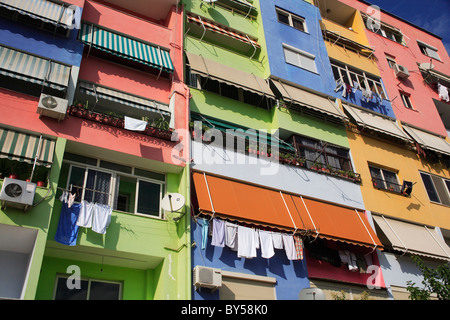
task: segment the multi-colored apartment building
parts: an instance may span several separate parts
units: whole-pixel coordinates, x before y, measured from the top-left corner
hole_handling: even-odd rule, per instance
[[[214,0],[131,0],[0,0],[0,109],[2,113],[0,120],[0,297],[5,299],[212,300],[264,299],[408,299],[408,280],[420,285],[423,277],[411,257],[416,254],[431,268],[450,261],[450,234],[449,117],[450,59],[441,38],[363,0]]]
[[[189,164],[186,160],[188,146],[182,147],[182,136],[188,125],[189,89],[183,84],[183,11],[176,1],[152,1],[152,8],[144,1],[1,1],[1,70],[2,84],[1,95],[2,209],[0,214],[1,228],[1,297],[19,299],[187,299],[190,295],[190,272],[185,266],[190,257],[188,224],[189,192]],[[166,194],[176,194],[186,200],[172,212],[162,203]]]

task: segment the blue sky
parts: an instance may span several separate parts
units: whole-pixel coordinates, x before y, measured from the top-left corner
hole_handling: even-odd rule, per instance
[[[429,31],[432,33],[441,37],[448,53],[450,54],[450,0],[380,0],[366,0],[370,3],[376,5],[385,10]]]

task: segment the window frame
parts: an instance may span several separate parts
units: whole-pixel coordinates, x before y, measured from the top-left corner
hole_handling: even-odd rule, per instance
[[[302,157],[306,160],[306,166],[309,168],[315,164],[321,162],[324,167],[330,166],[334,170],[354,171],[350,155],[350,150],[342,147],[331,144],[327,142],[309,137],[298,135],[293,135],[293,145],[296,150],[297,156]],[[339,167],[336,167],[331,164],[328,157],[335,159],[339,162]],[[308,159],[307,152],[314,153],[315,155],[315,161]],[[311,146],[307,145],[302,142],[303,139],[309,140],[312,143],[316,146]],[[333,153],[327,148],[332,148],[337,150],[337,153]],[[339,151],[346,152],[346,156],[339,154]],[[335,164],[336,160],[332,162]]]
[[[313,73],[318,74],[318,72],[316,62],[316,56],[307,52],[283,43],[282,45],[284,57],[285,59],[285,63],[302,69]],[[295,64],[292,62],[288,62],[287,56],[286,55],[286,51],[290,51],[290,52],[295,54],[299,63]],[[306,58],[313,63],[314,67],[314,70],[312,70],[303,64],[301,59],[300,57]]]
[[[278,7],[275,7],[278,22],[291,27],[297,30],[301,31],[305,33],[309,33],[308,30],[305,18],[287,11]],[[288,23],[284,23],[286,22],[280,20],[279,16],[280,14],[285,16],[288,20]],[[301,23],[302,27],[303,28],[300,28],[296,27],[294,23],[294,19]]]
[[[97,161],[96,165],[78,162],[73,160],[64,160],[63,162],[69,165],[66,184],[66,189],[69,190],[70,186],[70,180],[72,173],[73,167],[85,169],[83,184],[82,189],[82,193],[80,197],[80,201],[84,199],[88,174],[89,170],[95,170],[104,173],[111,174],[109,191],[107,204],[111,207],[113,211],[140,216],[160,219],[164,219],[162,206],[161,205],[162,200],[166,187],[167,177],[164,173],[164,181],[144,177],[135,173],[135,167],[131,167],[132,171],[129,173],[109,169],[101,166],[101,159],[94,159]],[[138,212],[139,199],[138,195],[139,191],[140,181],[142,181],[159,185],[159,211],[158,215],[147,214]],[[136,179],[136,184],[134,192],[134,199],[133,212],[118,210],[116,202],[120,194],[118,189],[117,180],[120,175],[129,178]]]
[[[119,285],[119,290],[118,294],[119,298],[118,300],[122,300],[123,298],[123,282],[117,281],[105,280],[93,278],[84,277],[80,277],[80,281],[88,281],[87,295],[86,299],[87,301],[91,300],[89,299],[91,287],[92,282],[106,283],[115,284]],[[66,280],[66,282],[69,277],[68,275],[57,274],[56,276],[53,293],[53,300],[56,300],[56,298],[58,286],[59,279],[64,279]]]
[[[411,95],[405,92],[400,91],[400,96],[402,100],[404,107],[410,110],[415,110],[414,105],[411,98]]]
[[[419,40],[417,40],[417,43],[422,54],[423,54],[430,58],[434,59],[438,61],[441,61],[438,51],[439,51],[438,49],[426,43]],[[435,53],[434,55],[429,53],[431,52]]]
[[[372,183],[375,188],[393,192],[401,194],[402,185],[399,182],[398,173],[392,169],[389,169],[378,166],[377,165],[369,164],[369,170],[371,177]],[[394,174],[395,178],[395,183],[394,181],[390,181],[386,179],[386,173]],[[372,170],[378,170],[381,178],[376,177],[372,174]],[[382,185],[378,185],[381,181]],[[373,181],[376,180],[378,181]]]
[[[450,190],[449,188],[450,180],[440,176],[421,171],[419,171],[423,185],[428,197],[430,202],[450,207]],[[438,199],[440,201],[435,201],[431,199],[430,194],[427,187],[426,188],[425,182],[423,177],[424,175],[428,176],[432,184],[433,191],[435,195]],[[438,188],[436,186],[435,179],[440,179],[440,180],[445,188],[444,190],[446,194],[442,194]]]
[[[347,65],[341,64],[335,61],[331,61],[331,65],[334,77],[336,81],[340,80],[344,83],[351,85],[353,88],[353,81],[357,82],[360,88],[368,88],[373,92],[379,95],[383,100],[387,100],[387,95],[381,81],[381,77],[378,80],[376,76],[370,75],[363,71],[358,70],[351,68]],[[336,74],[335,69],[339,75],[339,79],[336,79]],[[369,81],[373,83],[373,86],[370,85]],[[381,93],[379,89],[382,89]],[[343,81],[346,79],[348,81]]]

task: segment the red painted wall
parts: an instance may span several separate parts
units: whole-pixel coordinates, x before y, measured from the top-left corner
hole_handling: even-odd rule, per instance
[[[435,105],[432,99],[440,100],[437,91],[424,84],[424,80],[419,70],[417,63],[425,63],[430,62],[430,58],[421,52],[417,42],[419,40],[437,48],[441,61],[433,59],[434,69],[450,76],[450,58],[441,40],[438,38],[414,26],[385,13],[381,12],[381,21],[395,27],[399,28],[406,37],[406,41],[409,41],[407,47],[396,42],[392,41],[366,29],[366,33],[370,44],[375,50],[375,55],[378,60],[379,69],[390,100],[393,100],[392,104],[394,112],[399,120],[441,135],[447,136],[446,131]],[[387,65],[386,53],[395,57],[398,64],[407,67],[410,73],[410,77],[402,81],[396,78],[393,70]],[[359,10],[363,13],[371,13],[367,9],[369,5],[353,0],[339,0],[342,2]],[[399,90],[404,92],[410,94],[415,110],[408,109],[404,106],[399,94]]]

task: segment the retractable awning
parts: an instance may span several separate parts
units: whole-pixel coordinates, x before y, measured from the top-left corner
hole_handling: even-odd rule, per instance
[[[171,113],[169,107],[169,106],[155,101],[128,94],[120,91],[115,90],[92,83],[84,81],[80,81],[79,86],[80,92],[97,97],[103,99],[115,102],[134,108],[146,111],[153,112],[159,112],[170,117]]]
[[[310,199],[303,198],[302,196],[254,185],[239,181],[219,177],[201,172],[193,172],[193,180],[200,212],[206,214],[247,223],[285,230],[289,232],[302,231],[321,238],[374,248],[382,248],[381,243],[362,212]]]
[[[215,61],[204,58],[203,56],[194,54],[186,51],[186,53],[189,63],[191,69],[191,73],[199,74],[205,77],[208,77],[221,82],[259,94],[274,98],[274,96],[266,80],[251,73],[222,64]]]
[[[158,46],[151,45],[139,40],[136,40],[117,33],[100,28],[91,24],[83,23],[81,29],[79,38],[83,43],[114,55],[127,59],[168,72],[173,72],[174,68],[169,51],[165,50]]]
[[[0,46],[0,74],[22,80],[42,85],[43,84],[59,90],[63,90],[68,87],[71,69],[70,67],[50,60],[45,59],[26,53],[2,46]]]
[[[383,216],[384,215],[372,215],[375,222],[384,234],[394,249],[406,253],[450,261],[450,249],[437,232],[435,228],[425,226],[406,222]]]
[[[61,4],[50,1],[42,0],[0,0],[0,5],[8,9],[16,11],[21,14],[30,16],[32,18],[37,19],[67,28],[71,28],[75,15],[75,11],[73,7],[69,7],[69,5]]]
[[[398,125],[395,119],[389,118],[375,113],[368,110],[364,110],[360,108],[353,107],[347,104],[343,104],[344,109],[347,111],[356,123],[356,124],[373,130],[388,135],[395,137],[404,141],[412,141],[402,130]]]
[[[261,48],[260,47],[256,40],[252,39],[247,35],[220,25],[204,18],[203,17],[195,16],[187,12],[187,22],[195,23],[211,31],[222,34],[224,35],[249,44],[257,48]]]
[[[11,160],[16,160],[22,162],[33,163],[37,154],[37,160],[36,164],[41,166],[50,167],[52,163],[55,145],[55,141],[47,138],[34,135],[4,128],[0,128],[0,158],[7,158]]]
[[[334,101],[331,101],[327,98],[293,86],[275,79],[271,79],[276,88],[280,93],[286,102],[292,102],[306,107],[307,108],[341,119],[348,119],[346,115],[341,111]]]
[[[438,135],[427,132],[407,125],[408,124],[403,124],[403,128],[422,148],[427,149],[443,154],[450,155],[450,144],[442,137]]]

